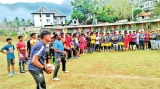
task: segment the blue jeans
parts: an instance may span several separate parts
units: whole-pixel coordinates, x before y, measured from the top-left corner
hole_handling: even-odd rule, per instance
[[[151,45],[151,49],[155,50],[156,48],[156,41],[154,40],[150,40]]]
[[[156,40],[156,49],[160,49],[160,40]]]

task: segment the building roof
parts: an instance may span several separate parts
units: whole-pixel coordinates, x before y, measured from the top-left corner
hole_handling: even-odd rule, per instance
[[[54,16],[59,16],[66,17],[66,16],[55,10],[48,10],[44,7],[43,7],[38,10],[30,14],[39,14],[43,13],[48,14],[54,14]]]
[[[136,17],[147,16],[151,16],[151,14],[149,13],[145,13],[147,12],[143,11]]]

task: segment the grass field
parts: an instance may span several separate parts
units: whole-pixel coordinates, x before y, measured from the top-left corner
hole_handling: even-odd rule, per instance
[[[60,68],[60,70],[58,76],[61,80],[59,81],[52,81],[52,74],[50,75],[45,74],[45,77],[47,85],[47,89],[159,89],[160,87],[160,51],[155,51],[149,50],[151,51],[136,51],[130,52],[108,53],[99,53],[87,54],[80,57],[80,59],[75,59],[71,61],[67,62],[67,70],[71,71],[68,73],[63,73]],[[36,84],[33,78],[30,74],[29,72],[23,74],[17,73],[19,74],[12,76],[14,77],[9,77],[7,76],[6,63],[6,57],[4,54],[0,53],[1,60],[0,65],[0,89],[35,89]],[[18,66],[18,59],[16,56],[16,71],[20,72],[19,71]],[[0,43],[0,49],[4,44]],[[15,54],[17,55],[17,53],[15,50]]]

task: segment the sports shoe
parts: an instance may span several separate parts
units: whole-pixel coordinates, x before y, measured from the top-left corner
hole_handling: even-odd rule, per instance
[[[8,76],[11,77],[12,77],[12,73],[8,73]]]
[[[59,81],[61,79],[57,78],[52,78],[53,81]]]
[[[80,57],[77,56],[74,58],[78,59]]]
[[[70,71],[65,70],[67,71],[63,71],[64,73],[68,73]]]
[[[17,72],[13,71],[15,72],[12,72],[13,75],[17,74]]]

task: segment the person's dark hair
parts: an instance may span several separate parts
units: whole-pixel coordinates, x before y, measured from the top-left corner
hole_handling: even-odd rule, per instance
[[[22,38],[24,36],[18,36],[18,39]]]
[[[54,38],[57,38],[58,34],[56,34],[55,33]]]
[[[52,33],[49,33],[51,32],[44,30],[46,31],[42,31],[40,34],[41,39],[45,38],[43,37],[45,36]]]
[[[7,38],[6,40],[7,42],[13,39],[10,38]]]
[[[135,32],[137,31],[132,31]]]
[[[54,35],[57,33],[53,32],[53,36]]]
[[[42,36],[39,35],[36,37],[40,38]]]
[[[30,37],[31,37],[37,33],[31,33]]]
[[[75,33],[74,32],[73,37],[76,37],[77,33]]]
[[[121,31],[118,32],[121,33]]]

